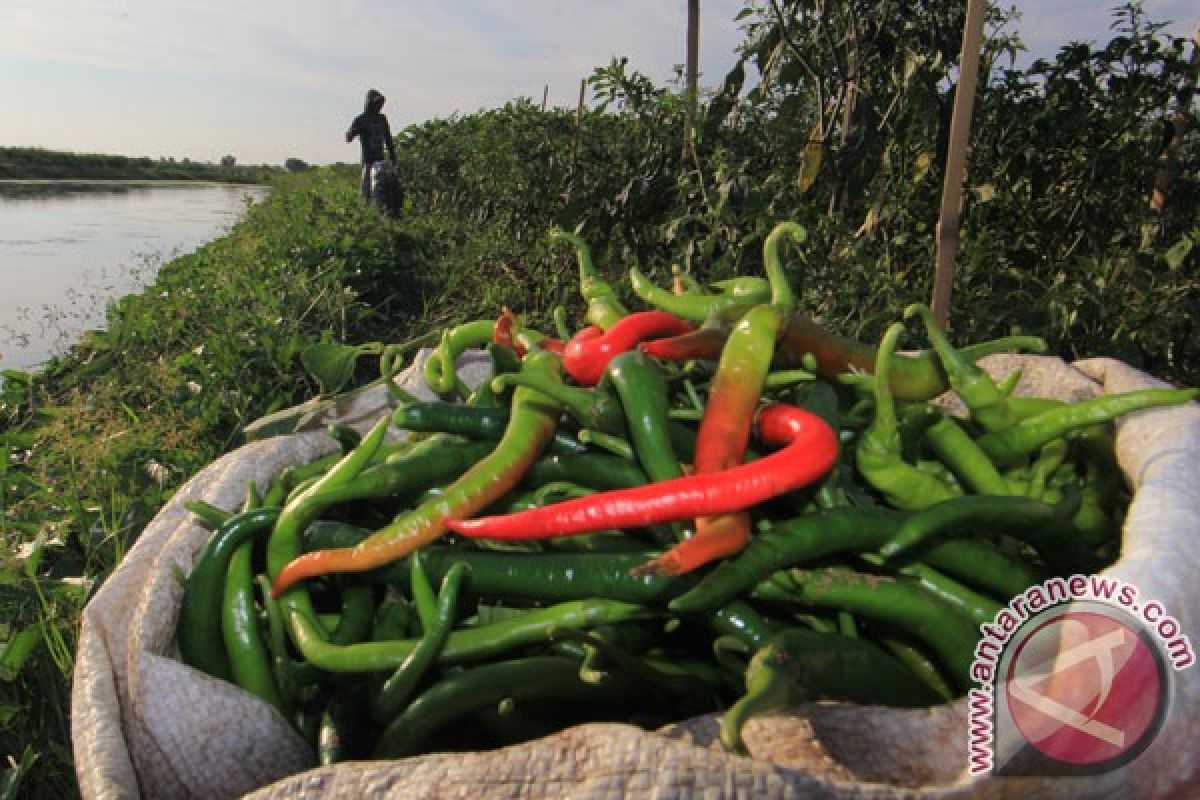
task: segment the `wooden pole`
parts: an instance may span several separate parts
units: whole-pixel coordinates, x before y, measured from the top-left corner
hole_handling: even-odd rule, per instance
[[[576,162],[579,143],[581,133],[586,87],[586,79],[581,79],[578,102],[576,111],[575,128],[574,136],[572,146],[572,153],[571,162],[573,166]]]
[[[683,150],[685,158],[689,155],[692,141],[698,106],[698,62],[699,40],[699,0],[688,0],[687,10],[686,77],[686,112]]]
[[[947,322],[955,269],[955,252],[957,248],[962,194],[981,47],[987,0],[968,0],[960,57],[960,74],[955,93],[941,204],[936,230],[935,249],[935,272],[931,306],[934,316],[944,328]]]

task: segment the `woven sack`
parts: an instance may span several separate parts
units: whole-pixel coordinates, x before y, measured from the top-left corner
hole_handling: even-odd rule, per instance
[[[182,592],[177,574],[186,573],[209,533],[181,505],[198,498],[230,510],[238,506],[251,479],[264,486],[285,467],[308,462],[336,448],[323,432],[313,430],[251,443],[217,460],[194,477],[165,505],[84,611],[72,692],[72,734],[79,785],[83,798],[228,798],[250,793],[251,798],[596,798],[751,797],[755,798],[1130,797],[1169,798],[1200,795],[1200,763],[1194,743],[1200,731],[1200,668],[1173,674],[1171,700],[1162,729],[1148,749],[1126,766],[1100,776],[1053,779],[968,776],[965,700],[930,709],[904,710],[820,702],[753,719],[744,728],[750,758],[725,753],[716,738],[719,715],[698,717],[651,732],[620,724],[585,724],[539,740],[489,752],[434,754],[387,762],[358,762],[314,769],[311,749],[273,709],[232,685],[202,675],[179,661],[174,633]],[[1144,597],[1154,597],[1193,638],[1200,627],[1200,593],[1193,588],[1200,560],[1200,406],[1194,405],[1131,414],[1117,424],[1117,457],[1134,493],[1123,535],[1121,558],[1104,573],[1138,586]],[[1018,393],[1071,400],[1165,384],[1118,361],[1097,358],[1069,365],[1055,358],[993,355],[980,362],[996,376],[1023,368]],[[364,430],[390,407],[383,389],[317,421],[323,425],[336,418]],[[459,370],[470,385],[487,375],[482,353],[467,353]],[[427,352],[398,380],[414,394],[430,396],[418,377]]]

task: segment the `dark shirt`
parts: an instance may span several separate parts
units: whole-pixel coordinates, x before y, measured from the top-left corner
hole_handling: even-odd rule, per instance
[[[362,163],[367,164],[384,160],[384,148],[387,147],[394,159],[395,153],[388,121],[384,114],[376,112],[365,112],[355,117],[347,134],[348,138],[353,139],[356,135],[360,140],[362,155]]]

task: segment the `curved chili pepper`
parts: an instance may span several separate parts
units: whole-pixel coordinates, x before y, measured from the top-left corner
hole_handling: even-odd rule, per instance
[[[795,222],[781,222],[775,226],[765,239],[763,246],[764,265],[771,294],[771,304],[780,308],[786,313],[790,311],[794,303],[794,294],[783,268],[780,250],[784,237],[788,237],[798,244],[807,240],[807,231]]]
[[[578,262],[581,294],[587,306],[586,319],[593,325],[607,331],[628,313],[620,302],[610,284],[599,277],[594,265],[590,249],[586,243],[580,236],[556,228],[550,231],[549,238],[552,243],[568,243],[574,247]]]
[[[416,687],[435,662],[449,635],[454,624],[459,591],[464,578],[469,571],[468,567],[460,562],[449,568],[441,583],[441,589],[436,598],[430,624],[423,630],[421,640],[391,676],[387,679],[373,699],[371,706],[372,717],[378,722],[385,723],[389,721],[407,705]]]
[[[968,687],[974,648],[979,638],[978,629],[966,616],[907,577],[894,577],[862,573],[838,567],[815,570],[793,570],[777,573],[768,581],[759,584],[755,591],[762,598],[796,602],[810,606],[848,611],[864,618],[885,622],[910,633],[926,644],[946,669],[953,684],[961,691]]]
[[[450,633],[437,657],[438,663],[455,663],[485,659],[529,645],[546,641],[563,628],[584,628],[654,617],[656,613],[644,606],[593,597],[585,600],[570,601],[522,612],[496,622],[471,628],[461,628]],[[420,639],[362,642],[345,645],[332,644],[325,639],[315,616],[293,611],[290,616],[293,641],[302,656],[321,670],[338,673],[364,673],[396,670],[420,643]]]
[[[522,358],[529,350],[536,349],[546,350],[561,355],[565,346],[564,342],[544,335],[534,330],[521,327],[519,318],[507,307],[503,307],[502,312],[494,324],[492,335],[492,343],[512,348]]]
[[[491,342],[511,348],[520,356],[525,355],[522,347],[516,340],[515,335],[519,325],[517,317],[506,305],[493,324]]]
[[[612,528],[644,526],[739,511],[808,484],[823,476],[836,461],[838,447],[837,434],[818,416],[783,403],[764,407],[756,418],[759,437],[768,444],[783,448],[758,460],[722,472],[689,476],[629,489],[607,492],[509,516],[446,520],[446,524],[452,531],[472,538],[527,539],[550,538]]]
[[[641,271],[634,267],[629,270],[629,277],[634,293],[648,305],[686,320],[699,323],[733,306],[767,302],[770,298],[770,288],[765,280],[755,278],[756,284],[736,284],[739,293],[706,294],[702,293],[675,293],[658,287]]]
[[[746,693],[721,717],[720,740],[727,748],[736,752],[745,752],[740,731],[750,717],[798,703],[824,698],[834,698],[864,704],[904,707],[924,707],[936,704],[940,699],[901,662],[870,641],[829,633],[820,633],[792,627],[772,637],[769,643],[752,657],[745,674]]]
[[[223,590],[230,561],[239,548],[254,537],[269,532],[280,516],[280,508],[274,507],[253,509],[232,515],[219,526],[199,554],[185,584],[180,610],[177,636],[181,654],[185,663],[216,677],[229,679],[232,673],[222,634],[222,618]]]
[[[875,387],[875,416],[870,426],[863,434],[856,449],[856,462],[859,472],[867,482],[886,497],[893,507],[908,510],[920,509],[960,494],[938,478],[904,461],[901,436],[898,427],[893,398],[890,389],[890,371],[892,355],[904,329],[902,323],[894,323],[885,334],[876,356]]]
[[[775,305],[764,305],[751,310],[736,325],[725,346],[713,380],[697,439],[694,466],[695,475],[718,473],[743,463],[750,435],[755,411],[772,358],[776,336],[785,310]],[[749,539],[753,522],[748,512],[696,519],[696,533],[644,567],[646,571],[664,574],[682,574],[742,549]]]
[[[609,361],[618,354],[632,349],[642,342],[659,337],[677,335],[692,330],[692,325],[674,315],[663,311],[644,311],[630,314],[614,324],[605,332],[594,326],[583,329],[567,342],[563,352],[563,369],[578,383],[585,386],[593,386],[599,382]]]
[[[369,431],[357,448],[344,456],[322,476],[290,499],[281,511],[267,542],[266,554],[267,574],[274,581],[290,560],[300,556],[303,532],[324,506],[326,492],[340,489],[355,479],[379,452],[391,421],[385,416]],[[310,595],[305,587],[297,587],[285,593],[273,592],[273,596],[279,600],[279,611],[289,632],[295,637],[293,615],[316,616]]]
[[[932,536],[947,531],[974,527],[1008,534],[1026,541],[1050,560],[1079,565],[1089,560],[1088,547],[1070,531],[1070,520],[1079,509],[1079,496],[1077,492],[1055,507],[1027,497],[970,495],[950,499],[913,514],[879,550],[882,557],[891,559],[915,547]]]
[[[985,495],[1017,495],[1023,493],[1017,485],[1003,476],[989,458],[956,420],[944,417],[925,429],[923,436],[933,451],[959,480],[972,491]]]
[[[501,497],[514,487],[553,437],[560,409],[558,405],[536,391],[519,388],[514,396],[512,415],[504,434],[492,452],[473,466],[440,494],[400,517],[353,548],[308,553],[293,560],[280,570],[272,585],[277,595],[298,581],[332,572],[357,572],[371,569],[393,561],[439,537],[446,529],[447,517],[475,513]],[[537,374],[554,375],[559,368],[559,358],[549,353],[533,353],[524,360],[522,369]]]
[[[993,380],[989,374],[952,346],[930,308],[923,304],[912,304],[904,311],[905,319],[920,315],[924,324],[929,341],[938,355],[951,386],[966,405],[972,418],[986,431],[998,431],[1012,426],[1018,420],[1008,404],[1008,395]]]
[[[453,327],[444,331],[439,346],[432,356],[425,362],[423,374],[426,383],[437,393],[445,394],[458,390],[457,363],[458,357],[469,348],[482,347],[493,340],[493,332],[496,322],[489,320],[477,320]]]
[[[1191,402],[1200,396],[1200,389],[1180,389],[1152,388],[1096,397],[1048,410],[1018,422],[1005,429],[986,433],[977,440],[980,448],[1000,466],[1009,466],[1032,454],[1053,440],[1074,432],[1113,420],[1120,416],[1136,411]]]
[[[816,361],[816,374],[829,381],[853,372],[874,373],[877,354],[875,347],[832,333],[798,312],[792,312],[782,326],[774,366],[778,368],[802,367],[805,355],[811,355]],[[935,352],[931,350],[910,354],[894,354],[890,360],[890,385],[896,398],[902,400],[929,400],[950,388]],[[642,352],[666,360],[718,360],[729,329],[723,325],[706,326],[688,334],[655,340],[641,345]],[[1046,352],[1046,343],[1042,338],[1030,336],[1009,336],[959,348],[958,352],[971,361],[976,361],[986,355],[1023,350],[1036,353]],[[1025,404],[1026,398],[1012,398],[1014,408]],[[1037,399],[1038,411],[1048,401]]]

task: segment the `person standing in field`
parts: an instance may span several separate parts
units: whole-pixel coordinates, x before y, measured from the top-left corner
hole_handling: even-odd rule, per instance
[[[361,144],[362,165],[361,188],[364,199],[369,201],[371,197],[371,168],[374,163],[385,161],[384,151],[385,145],[394,165],[397,159],[394,143],[387,118],[381,111],[386,99],[383,94],[375,89],[370,89],[367,94],[363,113],[355,117],[346,134],[346,141],[351,142],[357,137]]]

